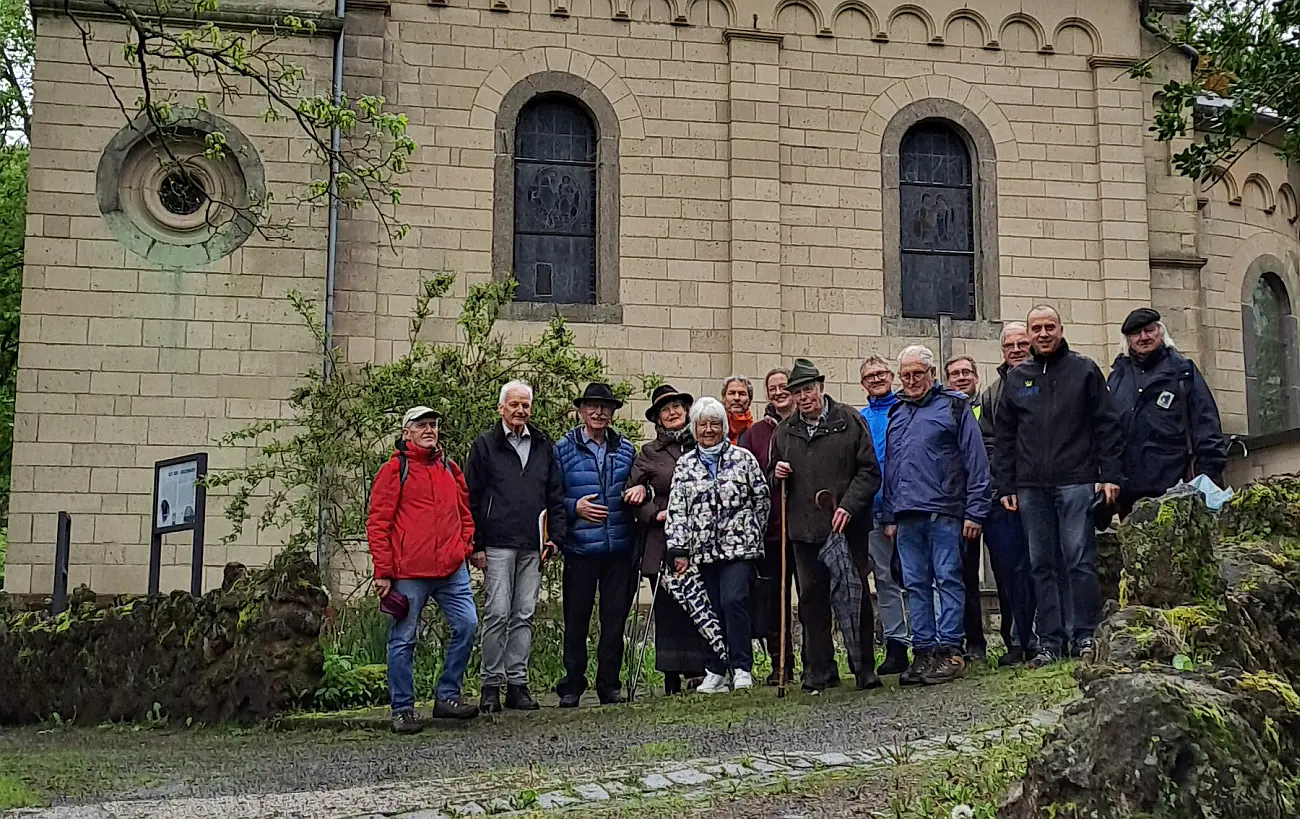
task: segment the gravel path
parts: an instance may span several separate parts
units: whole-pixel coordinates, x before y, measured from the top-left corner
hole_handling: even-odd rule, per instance
[[[739,694],[650,700],[636,705],[562,711],[551,707],[533,714],[506,714],[405,739],[374,731],[188,731],[75,728],[40,732],[29,729],[0,731],[0,772],[9,770],[60,805],[108,801],[325,791],[413,780],[496,779],[518,789],[533,781],[573,780],[611,768],[658,761],[778,754],[790,749],[813,753],[860,749],[1011,723],[1040,707],[1060,701],[1073,686],[1067,668],[1058,670],[983,672],[965,681],[939,687],[858,692],[840,689],[815,698],[793,689],[785,700],[777,702],[773,688]]]

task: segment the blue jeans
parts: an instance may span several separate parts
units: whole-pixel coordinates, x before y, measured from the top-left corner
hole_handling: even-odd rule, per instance
[[[1100,592],[1097,575],[1095,535],[1091,507],[1095,492],[1094,484],[1077,484],[1060,487],[1042,488],[1020,488],[1017,494],[1020,514],[1028,542],[1037,607],[1037,635],[1041,648],[1060,656],[1067,650],[1070,642],[1092,637],[1100,616]]]
[[[992,561],[992,566],[998,590],[1002,624],[1002,635],[1008,649],[1016,646],[1028,652],[1035,647],[1034,624],[1035,601],[1028,544],[1020,515],[1006,510],[996,499],[984,529],[984,536]]]
[[[463,677],[469,662],[478,625],[476,608],[470,587],[467,566],[463,566],[447,578],[398,579],[393,586],[408,598],[409,610],[405,619],[392,625],[388,645],[388,663],[387,672],[391,707],[393,712],[412,709],[415,704],[413,661],[421,613],[431,596],[450,625],[451,635],[446,651],[443,670],[437,684],[435,696],[440,700],[454,700],[460,697]]]
[[[962,546],[962,519],[927,513],[903,514],[897,516],[896,542],[907,596],[907,604],[912,630],[912,648],[918,651],[932,651],[940,647],[961,651],[964,635],[963,625],[965,590],[963,579]],[[936,587],[939,611],[935,613]]]

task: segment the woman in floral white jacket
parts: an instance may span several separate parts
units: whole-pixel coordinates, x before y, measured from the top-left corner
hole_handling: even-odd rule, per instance
[[[715,693],[727,690],[729,670],[735,690],[752,687],[752,634],[748,599],[754,576],[755,562],[764,556],[764,534],[770,508],[770,493],[764,474],[751,452],[727,442],[727,413],[719,401],[705,397],[694,402],[689,415],[698,447],[678,461],[673,477],[665,525],[668,552],[679,574],[693,562],[699,566],[711,605],[721,621],[730,661],[730,669],[715,655],[706,665],[707,675],[698,692]]]

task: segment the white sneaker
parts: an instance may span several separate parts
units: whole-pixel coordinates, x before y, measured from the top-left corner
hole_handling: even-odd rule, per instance
[[[753,679],[751,673],[740,669],[733,670],[733,690],[750,689],[753,687]]]
[[[707,672],[704,680],[696,690],[700,693],[711,694],[724,692],[728,690],[727,681],[726,676],[713,673],[714,672]]]

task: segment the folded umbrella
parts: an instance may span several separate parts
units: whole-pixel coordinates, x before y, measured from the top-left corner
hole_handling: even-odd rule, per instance
[[[701,635],[724,664],[728,661],[725,637],[718,617],[711,607],[701,574],[697,565],[691,563],[685,572],[679,573],[668,571],[661,573],[660,580],[663,586],[680,605],[696,626]]]
[[[856,671],[865,668],[870,669],[872,665],[864,665],[864,659],[874,662],[874,658],[862,658],[861,615],[865,591],[862,580],[851,557],[846,536],[842,533],[832,532],[819,550],[818,559],[828,569],[831,580],[830,594],[831,607],[842,634],[852,667]],[[832,509],[836,506],[836,499],[823,489],[816,497],[817,504],[822,507],[828,499]]]

